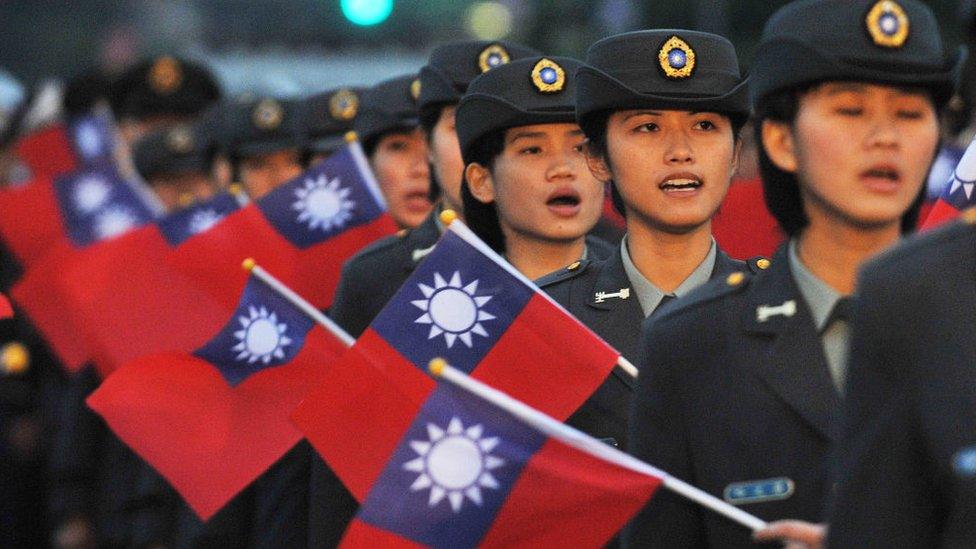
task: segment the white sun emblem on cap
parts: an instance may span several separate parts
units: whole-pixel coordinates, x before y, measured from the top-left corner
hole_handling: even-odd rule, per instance
[[[446,497],[455,513],[460,513],[465,497],[480,507],[482,503],[481,488],[498,489],[500,484],[490,472],[506,464],[503,459],[489,454],[501,442],[498,437],[483,438],[483,427],[479,424],[465,429],[460,419],[454,416],[450,421],[446,431],[433,423],[427,423],[428,441],[410,440],[410,446],[419,456],[404,464],[402,469],[420,474],[411,486],[411,491],[420,491],[430,488],[429,507],[434,507]]]
[[[472,348],[472,333],[485,337],[489,335],[480,322],[497,318],[481,309],[493,296],[475,296],[478,284],[477,279],[465,286],[462,282],[458,271],[454,273],[449,283],[437,272],[434,276],[434,288],[423,284],[417,284],[425,299],[410,302],[425,313],[414,321],[419,324],[431,324],[428,340],[443,334],[448,348],[452,347],[456,339],[460,339],[467,347]]]
[[[107,182],[100,178],[91,176],[86,176],[79,180],[74,188],[73,195],[73,199],[77,208],[83,213],[90,213],[96,210],[105,204],[111,193],[111,189]]]
[[[198,234],[207,231],[222,220],[225,217],[213,209],[204,209],[193,213],[188,222],[188,229],[191,234]]]
[[[98,130],[91,123],[86,123],[79,126],[76,132],[76,141],[81,154],[86,158],[91,158],[95,157],[101,153],[102,145],[101,137]]]
[[[127,208],[120,206],[112,206],[99,213],[94,223],[94,232],[99,239],[106,239],[118,236],[134,228],[139,222],[138,218]]]
[[[258,308],[250,306],[247,316],[238,316],[242,329],[234,332],[234,336],[239,342],[231,349],[239,353],[234,359],[239,360],[246,360],[250,364],[260,361],[264,364],[269,364],[272,359],[283,359],[285,355],[283,348],[291,344],[292,340],[286,336],[287,325],[278,321],[276,313],[270,312],[263,306]]]
[[[305,180],[304,186],[295,190],[295,195],[297,199],[293,204],[293,209],[300,212],[296,221],[307,224],[311,230],[320,228],[326,230],[333,228],[340,228],[352,218],[352,212],[357,204],[348,198],[351,192],[348,188],[341,187],[337,178],[328,181],[324,175],[314,179]]]

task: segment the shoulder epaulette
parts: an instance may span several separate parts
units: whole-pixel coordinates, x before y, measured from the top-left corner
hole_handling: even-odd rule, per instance
[[[588,259],[583,259],[572,263],[567,266],[542,277],[535,281],[536,285],[541,288],[574,278],[585,272],[592,261]]]
[[[700,307],[737,293],[745,289],[756,275],[748,271],[735,271],[724,277],[715,278],[675,302],[662,316],[669,316]]]

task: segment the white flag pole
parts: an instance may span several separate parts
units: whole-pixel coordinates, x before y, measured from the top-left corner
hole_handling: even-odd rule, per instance
[[[343,342],[347,347],[351,347],[356,340],[351,335],[323,314],[311,304],[257,264],[252,258],[247,258],[242,264],[243,268],[266,284],[291,303],[297,307]]]
[[[429,368],[433,376],[444,379],[481,398],[505,410],[539,431],[581,451],[635,472],[661,479],[663,486],[754,531],[765,528],[767,524],[762,520],[658,469],[636,458],[562,423],[510,396],[470,377],[448,365],[443,359],[435,359],[430,362]]]

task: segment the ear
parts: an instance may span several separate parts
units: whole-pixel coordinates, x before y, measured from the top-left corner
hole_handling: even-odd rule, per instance
[[[601,153],[595,150],[588,138],[583,148],[588,169],[596,179],[605,184],[611,181],[613,177],[612,172],[609,167],[608,163]]]
[[[465,169],[464,175],[471,193],[478,201],[487,204],[494,202],[495,198],[495,188],[492,176],[490,171],[479,163],[470,163]]]
[[[762,122],[762,145],[766,153],[774,165],[784,172],[795,173],[797,168],[797,160],[795,152],[795,142],[791,128],[788,124],[767,119]]]

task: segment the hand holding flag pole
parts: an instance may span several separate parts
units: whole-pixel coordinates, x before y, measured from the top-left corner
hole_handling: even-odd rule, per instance
[[[429,369],[433,376],[445,380],[501,408],[546,435],[584,452],[638,473],[660,479],[664,486],[677,493],[754,531],[761,530],[767,526],[766,522],[727,503],[636,458],[557,421],[551,417],[487,385],[468,376],[447,364],[443,359],[435,359],[430,362]]]

